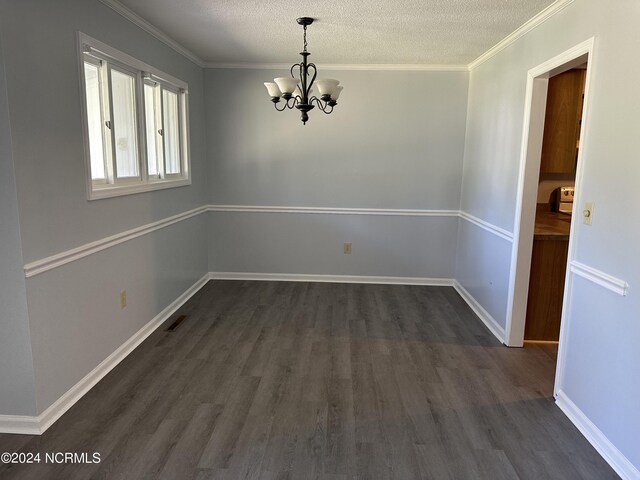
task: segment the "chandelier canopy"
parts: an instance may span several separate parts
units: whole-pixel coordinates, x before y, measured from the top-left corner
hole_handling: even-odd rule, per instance
[[[335,106],[343,87],[339,85],[339,81],[332,79],[320,79],[316,81],[317,69],[314,63],[308,63],[307,38],[306,39],[307,26],[312,24],[315,19],[308,17],[297,18],[297,23],[303,26],[304,34],[304,49],[300,54],[302,58],[302,62],[292,65],[290,71],[291,77],[276,77],[273,82],[264,82],[275,108],[279,111],[296,108],[301,112],[301,119],[304,125],[308,120],[308,112],[316,106],[326,114],[330,114]],[[318,87],[320,98],[311,95],[314,83]],[[284,103],[280,104],[282,98]]]

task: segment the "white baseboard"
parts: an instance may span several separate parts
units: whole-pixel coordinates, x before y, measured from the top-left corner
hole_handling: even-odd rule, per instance
[[[475,299],[466,289],[454,279],[444,278],[404,277],[376,276],[334,275],[304,274],[272,273],[230,272],[210,272],[208,277],[212,280],[239,280],[272,281],[317,282],[342,283],[385,284],[438,286],[453,286],[459,294],[487,327],[502,344],[505,340],[505,331],[495,320]]]
[[[0,433],[13,434],[38,435],[42,434],[39,417],[33,416],[5,415],[0,415]]]
[[[453,285],[456,290],[485,325],[491,332],[501,343],[505,343],[505,331],[503,327],[498,324],[498,323],[482,306],[457,280],[454,280]]]
[[[556,403],[558,406],[598,452],[609,464],[622,479],[627,480],[640,480],[640,472],[609,440],[603,433],[567,396],[561,389],[556,395]]]
[[[209,279],[210,275],[206,274],[132,336],[115,351],[43,412],[38,416],[24,416],[0,415],[0,433],[8,433],[38,435],[43,433],[105,376],[122,361],[140,344],[200,289]]]
[[[41,414],[37,416],[22,416],[0,415],[0,433],[12,433],[38,435],[43,433],[94,386],[190,298],[209,280],[248,280],[347,283],[415,285],[436,286],[453,286],[494,335],[504,343],[504,331],[474,298],[456,280],[445,278],[336,275],[230,272],[210,272],[204,276],[142,328]]]
[[[339,275],[297,274],[271,273],[229,272],[209,272],[210,280],[241,280],[274,281],[317,282],[342,283],[385,284],[438,286],[453,286],[459,294],[487,327],[502,344],[505,340],[505,331],[495,320],[475,299],[466,289],[454,279],[442,278],[407,277],[371,276]]]
[[[231,272],[209,272],[210,279],[215,280],[241,280],[274,281],[311,282],[346,283],[381,284],[415,285],[436,286],[453,286],[454,279],[441,278],[405,277],[377,276],[337,275],[305,274],[271,273]]]
[[[0,433],[38,435],[43,433],[150,335],[210,280],[255,280],[351,283],[386,284],[453,286],[470,307],[493,334],[503,343],[505,338],[504,330],[460,283],[453,279],[410,277],[292,274],[272,273],[210,272],[201,278],[149,322],[42,413],[37,416],[0,415]],[[559,407],[599,453],[624,480],[640,480],[640,472],[608,439],[566,395],[562,390],[556,394],[556,403]]]

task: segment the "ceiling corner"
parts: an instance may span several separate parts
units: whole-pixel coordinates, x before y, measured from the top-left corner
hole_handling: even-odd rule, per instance
[[[98,0],[113,10],[145,31],[194,63],[203,69],[207,65],[201,58],[191,51],[183,46],[168,35],[131,10],[122,4],[117,0]]]

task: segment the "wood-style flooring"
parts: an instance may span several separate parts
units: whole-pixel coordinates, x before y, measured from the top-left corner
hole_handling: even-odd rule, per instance
[[[42,436],[0,435],[0,451],[100,453],[101,463],[56,465],[0,465],[0,479],[335,479],[609,479],[618,477],[556,406],[552,398],[555,359],[547,350],[534,346],[521,349],[506,348],[495,339],[451,287],[233,281],[210,282]],[[166,330],[180,315],[187,315],[171,332]]]

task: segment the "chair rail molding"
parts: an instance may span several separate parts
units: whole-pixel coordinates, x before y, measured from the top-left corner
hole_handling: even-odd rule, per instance
[[[621,296],[626,296],[629,288],[629,284],[623,280],[617,278],[577,261],[571,261],[570,266],[571,272]]]
[[[501,238],[513,243],[514,237],[513,233],[501,228],[475,216],[463,211],[459,211],[459,217],[491,233]]]
[[[458,217],[459,210],[397,209],[370,208],[330,207],[282,206],[235,205],[210,205],[206,208],[211,212],[235,212],[258,213],[282,213],[315,214],[350,215],[370,215],[393,216],[416,216]]]
[[[201,214],[208,212],[220,212],[286,214],[339,215],[421,217],[434,217],[461,218],[499,237],[512,242],[514,234],[470,214],[458,210],[436,209],[399,209],[344,207],[271,206],[253,205],[231,205],[217,204],[215,205],[204,205],[185,212],[113,235],[28,263],[24,265],[25,278],[30,278],[93,254]]]
[[[154,222],[107,237],[91,242],[33,262],[27,263],[24,267],[25,277],[29,278],[43,273],[93,254],[158,230],[201,214],[206,212],[206,206],[202,206],[155,222]]]

